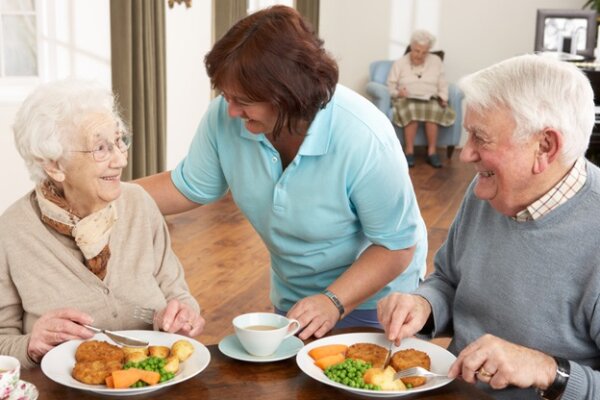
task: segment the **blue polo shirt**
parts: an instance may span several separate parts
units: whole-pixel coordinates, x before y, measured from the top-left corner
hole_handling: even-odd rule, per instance
[[[235,202],[262,238],[271,256],[271,301],[279,310],[287,311],[298,300],[322,291],[342,274],[357,258],[363,250],[373,243],[394,250],[417,246],[410,268],[357,308],[362,309],[375,309],[377,300],[394,291],[414,291],[425,272],[427,245],[425,225],[421,217],[403,153],[390,121],[373,105],[363,97],[339,84],[331,101],[315,117],[296,157],[284,171],[278,152],[263,134],[254,134],[246,130],[241,119],[230,117],[227,112],[228,103],[221,96],[212,101],[197,130],[188,154],[171,174],[175,187],[192,201],[203,204],[216,201],[230,190]],[[379,274],[377,265],[372,265],[372,274]]]

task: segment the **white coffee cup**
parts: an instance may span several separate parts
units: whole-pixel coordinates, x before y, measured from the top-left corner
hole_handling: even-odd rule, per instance
[[[0,355],[0,398],[2,399],[10,397],[10,396],[17,387],[20,377],[20,363],[18,359],[14,357],[10,356]]]
[[[237,337],[244,348],[250,354],[256,356],[263,357],[271,355],[276,352],[283,340],[295,334],[300,328],[300,323],[294,319],[289,319],[284,316],[273,313],[258,312],[239,315],[233,319],[234,329]],[[292,328],[293,324],[296,327]]]

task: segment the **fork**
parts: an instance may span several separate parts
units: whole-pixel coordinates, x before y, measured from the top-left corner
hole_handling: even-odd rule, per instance
[[[155,310],[150,308],[138,306],[135,306],[133,313],[133,318],[141,320],[146,323],[151,325],[155,322],[154,321]]]
[[[394,380],[411,376],[437,377],[447,378],[447,375],[439,374],[430,371],[424,368],[420,367],[414,367],[412,368],[405,369],[398,372],[394,375]]]

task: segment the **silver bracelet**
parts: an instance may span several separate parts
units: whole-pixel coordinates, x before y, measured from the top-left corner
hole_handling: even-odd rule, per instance
[[[340,319],[343,317],[345,310],[343,305],[336,295],[332,292],[327,289],[323,291],[323,294],[329,298],[333,303],[338,310]]]

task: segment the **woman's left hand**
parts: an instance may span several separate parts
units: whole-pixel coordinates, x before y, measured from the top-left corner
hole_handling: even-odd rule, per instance
[[[329,298],[323,294],[312,295],[299,301],[291,308],[287,314],[287,318],[292,318],[298,320],[303,329],[298,335],[300,339],[305,340],[313,335],[317,338],[322,337],[334,327],[338,321],[340,316],[338,310]]]
[[[473,383],[478,380],[488,384],[495,389],[502,389],[512,385],[522,388],[533,387],[545,389],[553,382],[556,372],[556,363],[552,357],[539,351],[509,342],[489,334],[485,334],[470,344],[462,350],[448,372],[448,377],[453,378],[460,376],[469,383]]]
[[[444,108],[448,106],[448,101],[443,99],[439,97],[438,96],[438,101],[440,105],[440,106]]]
[[[205,323],[205,321],[203,317],[188,305],[175,299],[171,299],[168,303],[166,307],[155,314],[154,321],[154,329],[160,329],[166,332],[182,334],[191,337],[199,335],[203,330]]]

